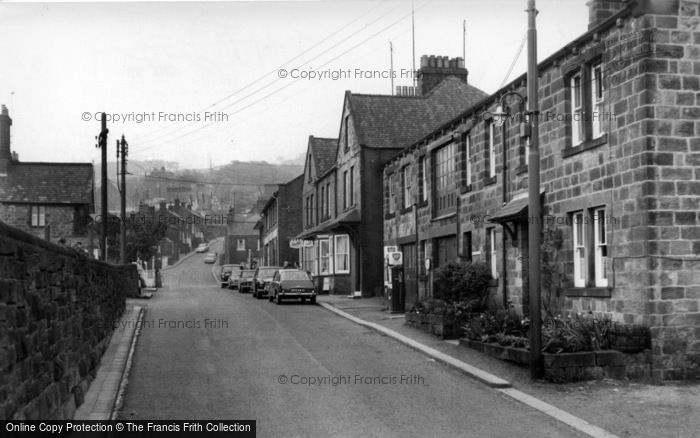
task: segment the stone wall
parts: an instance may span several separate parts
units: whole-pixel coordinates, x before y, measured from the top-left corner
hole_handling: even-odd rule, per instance
[[[0,419],[33,420],[70,419],[81,403],[111,336],[114,325],[124,310],[126,295],[138,295],[138,276],[135,265],[116,266],[90,259],[72,250],[44,241],[0,222],[0,395]]]

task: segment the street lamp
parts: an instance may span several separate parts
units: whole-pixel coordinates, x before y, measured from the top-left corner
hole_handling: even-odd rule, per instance
[[[503,107],[504,100],[508,96],[517,96],[520,100],[521,104],[526,102],[528,107],[526,111],[520,111],[521,115],[530,116],[528,121],[520,119],[520,135],[530,139],[530,147],[528,153],[528,277],[529,312],[531,321],[530,330],[530,364],[531,378],[538,379],[542,377],[543,371],[541,348],[540,246],[541,236],[540,174],[539,163],[538,91],[537,60],[537,41],[536,20],[537,10],[535,6],[535,0],[528,0],[528,59],[527,82],[527,100],[521,95],[514,91],[508,91],[501,96],[496,111],[492,114],[494,123],[498,126],[503,126],[507,115]]]

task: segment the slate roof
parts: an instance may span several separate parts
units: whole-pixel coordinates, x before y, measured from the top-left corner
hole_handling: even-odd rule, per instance
[[[37,162],[13,162],[8,166],[7,177],[0,177],[0,202],[21,203],[66,204],[93,204],[93,167],[91,163],[59,163]]]
[[[354,125],[360,144],[375,148],[405,148],[488,96],[484,91],[463,82],[452,75],[444,80],[428,94],[424,96],[401,96],[354,94],[346,92],[353,116]]]
[[[309,145],[314,161],[317,177],[323,174],[334,165],[336,161],[337,145],[338,139],[322,138],[311,136],[309,138]]]
[[[228,234],[232,236],[256,236],[260,234],[254,228],[257,221],[257,215],[253,214],[244,215],[242,214],[236,214],[233,219],[233,221],[229,221],[228,226]]]

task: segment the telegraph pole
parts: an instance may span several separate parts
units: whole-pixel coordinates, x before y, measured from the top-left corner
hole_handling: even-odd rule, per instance
[[[528,244],[529,296],[529,310],[531,322],[530,331],[530,364],[531,378],[538,379],[543,376],[543,367],[541,351],[540,258],[541,224],[540,175],[540,166],[538,125],[539,119],[538,98],[537,44],[536,16],[538,12],[535,5],[535,0],[528,0],[528,68],[527,72],[528,110],[531,125],[530,146],[528,161],[528,189],[529,211]]]
[[[106,123],[106,113],[101,113],[101,130],[98,139],[98,146],[101,150],[101,210],[102,232],[100,243],[100,260],[106,261],[107,241],[108,219],[108,211],[107,204],[108,200],[107,191],[107,137],[108,131]]]
[[[126,168],[128,152],[128,144],[125,139],[124,135],[122,135],[121,140],[117,139],[117,151],[118,167],[119,165],[119,159],[121,156],[121,178],[119,190],[121,197],[120,201],[121,203],[120,207],[121,212],[120,231],[120,264],[126,264],[126,172]],[[118,171],[118,179],[119,177],[119,169]]]

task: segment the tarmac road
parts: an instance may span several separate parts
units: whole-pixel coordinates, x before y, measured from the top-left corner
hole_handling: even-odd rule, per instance
[[[514,401],[450,368],[390,339],[335,315],[316,305],[289,303],[278,305],[219,287],[211,273],[211,265],[203,263],[204,254],[197,254],[164,273],[164,287],[149,301],[135,355],[120,419],[196,419],[257,420],[258,437],[296,436],[305,437],[573,437],[582,435],[551,418]]]

